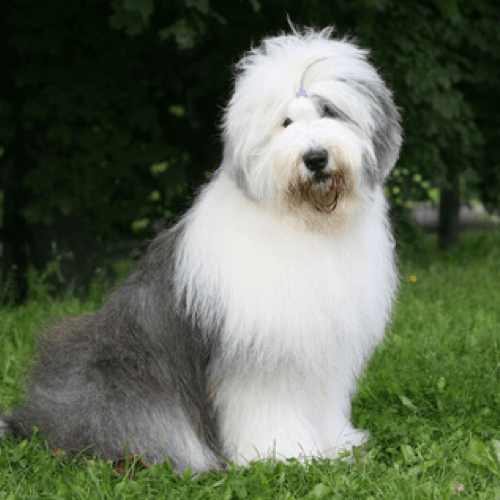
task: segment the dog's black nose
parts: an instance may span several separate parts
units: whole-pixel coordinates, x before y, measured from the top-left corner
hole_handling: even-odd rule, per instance
[[[315,173],[319,173],[326,167],[328,160],[328,151],[325,149],[314,149],[308,151],[303,154],[303,160],[306,166],[311,172]]]

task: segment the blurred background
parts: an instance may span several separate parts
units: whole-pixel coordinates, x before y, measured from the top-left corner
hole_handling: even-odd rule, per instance
[[[500,3],[487,0],[425,0],[402,2],[395,0],[306,0],[262,2],[255,0],[93,0],[68,2],[61,0],[19,0],[0,4],[0,300],[22,305],[28,295],[28,271],[43,273],[55,294],[72,283],[75,293],[84,295],[97,272],[111,272],[116,259],[132,259],[145,249],[146,242],[189,206],[196,190],[218,166],[222,151],[218,125],[231,90],[231,67],[248,48],[265,36],[288,30],[287,15],[296,26],[336,27],[337,35],[355,37],[360,45],[371,49],[372,60],[395,93],[396,104],[401,107],[405,137],[401,157],[386,187],[398,244],[420,248],[423,232],[437,232],[436,247],[441,252],[455,252],[460,246],[460,232],[482,227],[498,231],[500,199]]]

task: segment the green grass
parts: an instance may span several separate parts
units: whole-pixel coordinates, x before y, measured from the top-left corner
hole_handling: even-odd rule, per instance
[[[388,328],[386,341],[376,351],[360,383],[352,406],[355,426],[371,429],[371,441],[356,456],[355,464],[311,462],[308,470],[298,464],[255,463],[249,468],[234,468],[228,473],[207,474],[193,480],[175,477],[167,465],[136,471],[132,480],[118,477],[112,468],[99,461],[64,461],[45,450],[42,437],[27,443],[8,439],[0,442],[0,498],[132,498],[301,499],[330,498],[355,499],[445,499],[449,498],[500,499],[500,231],[461,234],[461,249],[450,255],[437,255],[435,238],[426,238],[422,248],[402,250],[401,285],[392,325]],[[0,310],[0,403],[8,407],[20,400],[19,387],[27,366],[22,357],[33,353],[33,331],[55,314],[79,314],[100,307],[103,295],[94,293],[93,299],[84,304],[70,297],[63,301],[54,301],[41,297],[18,309]]]

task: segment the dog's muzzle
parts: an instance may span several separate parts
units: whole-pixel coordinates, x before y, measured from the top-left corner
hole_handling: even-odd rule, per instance
[[[289,183],[289,188],[287,193],[289,202],[294,206],[299,207],[305,203],[318,212],[325,213],[330,213],[334,211],[337,206],[339,197],[347,195],[350,191],[352,183],[349,182],[350,174],[348,166],[343,164],[340,158],[335,157],[334,168],[327,171],[331,153],[327,149],[321,148],[316,148],[308,150],[302,154],[302,160],[309,174],[306,179],[303,175],[299,175],[295,182]]]

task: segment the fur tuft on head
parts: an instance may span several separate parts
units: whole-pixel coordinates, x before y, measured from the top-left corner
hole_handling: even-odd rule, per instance
[[[341,174],[353,185],[358,199],[363,199],[385,182],[397,159],[402,141],[399,112],[392,99],[392,94],[368,59],[369,53],[346,38],[336,40],[331,38],[333,27],[318,31],[311,29],[300,31],[293,27],[293,33],[265,39],[260,46],[250,50],[237,65],[234,93],[226,109],[223,122],[224,152],[222,171],[231,177],[250,200],[268,202],[268,206],[283,207],[291,205],[282,202],[285,198],[294,200],[293,208],[316,206],[318,213],[329,207],[345,206],[336,202],[340,192],[325,195],[321,181],[329,175],[333,187]],[[303,160],[305,153],[322,147],[329,152],[323,172],[315,172],[311,182],[310,170]],[[309,221],[316,223],[320,220],[312,214]],[[299,199],[312,202],[309,206],[303,205]]]

